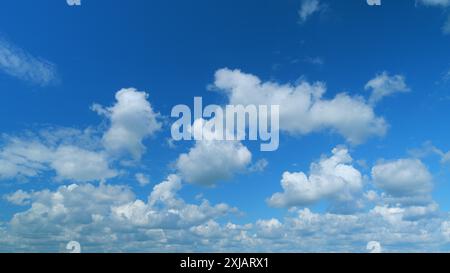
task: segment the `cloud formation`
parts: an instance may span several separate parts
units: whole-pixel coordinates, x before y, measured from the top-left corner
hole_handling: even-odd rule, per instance
[[[363,185],[363,181],[361,173],[351,165],[353,160],[350,156],[347,149],[343,148],[335,148],[332,152],[332,156],[328,158],[323,158],[316,163],[311,164],[309,176],[302,172],[296,173],[285,172],[281,181],[281,185],[283,189],[283,193],[275,193],[268,201],[269,205],[276,207],[290,207],[305,206],[313,204],[323,199],[334,199],[340,201],[348,201],[352,199],[354,193],[361,191]]]
[[[190,204],[179,198],[177,193],[182,187],[181,180],[175,175],[169,175],[166,180],[156,185],[148,197],[147,201],[138,200],[129,187],[101,183],[97,186],[90,184],[74,184],[59,187],[56,191],[45,190],[34,192],[17,192],[9,196],[8,200],[19,205],[32,204],[27,210],[14,215],[7,227],[8,236],[1,236],[0,243],[3,252],[8,247],[14,247],[16,251],[32,251],[36,248],[42,249],[43,245],[47,246],[49,251],[58,251],[70,240],[78,240],[86,251],[111,250],[132,251],[138,249],[142,250],[140,243],[145,243],[149,250],[169,250],[177,245],[188,245],[189,241],[184,241],[181,236],[184,231],[230,213],[235,213],[236,209],[224,204],[211,205],[206,199],[197,204]],[[166,244],[169,239],[172,245]],[[5,231],[0,226],[0,232]]]
[[[320,0],[302,0],[301,6],[298,12],[300,20],[300,24],[305,22],[314,14],[322,10],[323,8],[319,1]]]
[[[202,120],[196,120],[193,126],[194,130],[200,130],[203,135],[203,140],[197,140],[192,148],[186,153],[181,154],[176,161],[175,166],[182,178],[191,183],[207,186],[211,186],[218,182],[231,179],[237,173],[246,170],[251,162],[252,156],[251,152],[239,141],[230,141],[220,140],[219,132],[208,130],[209,124],[214,123],[214,119],[208,121]]]
[[[45,86],[57,80],[56,66],[52,63],[44,59],[35,57],[29,53],[5,40],[5,39],[0,38],[0,70],[9,75],[28,82],[38,85]]]
[[[148,99],[148,94],[137,90],[133,88],[120,89],[115,95],[116,103],[112,106],[106,108],[95,103],[91,108],[96,112],[105,116],[110,120],[110,128],[104,133],[102,141],[106,150],[110,153],[121,155],[128,152],[135,160],[139,160],[145,151],[145,148],[142,142],[146,138],[152,135],[161,128],[161,124],[158,120],[159,114],[155,113]]]
[[[419,159],[398,159],[398,160],[376,164],[372,169],[372,177],[376,185],[387,193],[394,196],[400,196],[423,195],[430,194],[432,187],[432,176],[425,165]]]
[[[409,92],[410,88],[406,84],[404,76],[398,75],[390,76],[387,72],[383,72],[372,79],[366,84],[365,89],[372,91],[369,101],[370,104],[375,104],[381,100],[385,97],[390,96],[396,93],[402,93]]]
[[[216,71],[214,86],[218,91],[224,93],[228,98],[229,103],[235,105],[280,105],[280,129],[291,134],[303,135],[324,130],[330,130],[343,136],[349,142],[353,144],[359,144],[372,136],[383,136],[387,130],[387,123],[383,118],[376,115],[371,105],[367,104],[362,97],[352,97],[345,93],[337,94],[333,99],[325,99],[326,85],[321,82],[311,83],[304,81],[295,85],[272,82],[262,82],[258,77],[251,74],[244,73],[239,70],[231,70],[226,68]]]
[[[106,130],[88,128],[84,130],[80,130],[72,128],[45,129],[36,134],[32,133],[26,133],[21,136],[3,136],[3,142],[0,146],[0,180],[11,179],[25,179],[39,176],[46,173],[55,172],[54,181],[74,181],[78,182],[101,181],[115,177],[120,173],[112,167],[116,161],[129,155],[135,160],[139,160],[146,149],[143,143],[144,139],[152,135],[161,128],[161,124],[158,120],[159,114],[154,112],[148,100],[148,95],[144,92],[140,92],[132,88],[119,90],[116,94],[117,101],[112,107],[106,108],[96,104],[91,108],[98,113],[108,118],[109,126]],[[140,183],[146,182],[144,177],[138,176]]]
[[[0,147],[0,179],[25,179],[35,177],[47,172],[53,171],[56,173],[55,180],[60,181],[66,180],[83,182],[108,179],[116,176],[117,172],[110,167],[110,163],[107,154],[101,150],[84,148],[69,140],[72,137],[81,139],[89,136],[91,132],[68,129],[59,129],[52,131],[45,131],[40,134],[29,136],[18,137],[6,136],[4,147]]]
[[[435,6],[446,7],[450,6],[450,0],[419,0],[417,1],[425,5],[430,6]]]

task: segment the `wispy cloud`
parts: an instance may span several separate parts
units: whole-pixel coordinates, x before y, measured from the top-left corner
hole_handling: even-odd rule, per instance
[[[418,0],[418,2],[428,6],[437,6],[446,7],[450,6],[450,0]]]
[[[9,75],[28,82],[39,85],[44,86],[56,81],[57,77],[56,68],[54,64],[42,58],[32,56],[31,54],[7,41],[4,39],[0,38],[0,70]]]
[[[391,76],[388,72],[383,72],[372,79],[366,84],[365,89],[373,91],[369,99],[369,104],[373,105],[377,103],[385,97],[390,96],[396,93],[402,93],[409,92],[410,90],[406,83],[405,77],[401,75],[395,75]]]
[[[300,8],[298,12],[300,19],[300,23],[304,23],[305,22],[314,14],[322,10],[323,6],[320,4],[319,0],[303,0]]]
[[[309,63],[309,64],[321,66],[322,65],[325,63],[324,59],[320,57],[307,57],[305,60],[305,62]]]
[[[417,0],[415,4],[419,3],[425,5],[425,6],[438,7],[442,8],[447,11],[450,6],[450,0]],[[449,15],[446,21],[442,27],[442,33],[445,35],[450,35],[450,17]]]
[[[450,16],[449,16],[444,24],[442,28],[442,32],[447,35],[450,35]]]

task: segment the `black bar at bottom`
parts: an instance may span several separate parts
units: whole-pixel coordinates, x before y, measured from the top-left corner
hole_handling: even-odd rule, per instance
[[[135,270],[141,272],[265,272],[313,272],[307,268],[310,268],[320,272],[324,270],[342,270],[351,271],[355,269],[366,271],[366,269],[384,271],[397,265],[404,271],[410,269],[416,269],[428,264],[445,266],[450,259],[450,254],[256,254],[229,254],[224,253],[220,254],[0,254],[0,262],[4,267],[9,263],[17,270],[23,269],[22,267],[32,266],[33,269],[50,269],[49,265],[57,261],[59,265],[81,272],[87,272],[94,268],[104,269],[105,266],[126,272],[131,272]],[[363,266],[355,268],[356,263]]]

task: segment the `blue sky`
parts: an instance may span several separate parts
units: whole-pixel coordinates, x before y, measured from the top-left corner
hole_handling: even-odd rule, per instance
[[[96,252],[211,251],[366,252],[367,242],[377,241],[384,251],[448,251],[450,243],[449,131],[445,122],[450,104],[450,69],[449,32],[450,0],[382,0],[382,6],[368,6],[365,0],[339,1],[324,0],[246,1],[154,1],[82,0],[81,6],[70,6],[64,1],[21,1],[3,2],[0,14],[0,89],[4,97],[0,102],[0,251],[60,252],[72,239],[80,242],[84,251]],[[195,95],[203,97],[204,104],[279,104],[281,113],[280,148],[274,152],[260,152],[258,142],[170,142],[171,108],[179,103],[192,106]],[[305,102],[304,94],[312,100],[307,110],[298,106]],[[313,92],[321,92],[320,98],[314,98]]]

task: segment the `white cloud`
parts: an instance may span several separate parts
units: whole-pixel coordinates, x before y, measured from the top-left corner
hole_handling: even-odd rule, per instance
[[[154,187],[152,192],[149,197],[149,204],[154,205],[159,202],[167,204],[171,206],[176,206],[176,197],[175,199],[176,194],[182,187],[182,185],[180,177],[176,175],[169,175],[166,180],[162,182]]]
[[[82,239],[89,241],[91,236],[100,236],[95,240],[101,240],[108,235],[108,225],[102,226],[102,222],[110,213],[111,207],[129,202],[134,199],[134,195],[128,188],[120,186],[112,186],[101,184],[97,187],[90,184],[77,185],[73,184],[69,186],[61,186],[55,191],[45,190],[33,193],[32,203],[30,208],[23,212],[15,214],[9,223],[10,233],[18,237],[25,242],[28,240],[31,245],[34,241],[36,245],[54,242],[56,240],[64,240],[80,239],[77,234],[85,232],[86,237]]]
[[[176,162],[176,167],[180,174],[186,181],[191,183],[210,186],[215,184],[217,182],[231,179],[236,172],[244,171],[251,161],[251,153],[246,147],[239,142],[229,141],[209,140],[204,140],[202,141],[197,141],[194,147],[190,149],[188,153],[181,154]]]
[[[52,159],[53,150],[36,140],[32,139],[8,138],[4,147],[0,151],[0,179],[8,179],[16,177],[32,177],[37,176],[48,168],[47,165]]]
[[[289,133],[303,135],[327,129],[334,131],[345,137],[348,141],[354,144],[359,144],[371,136],[383,136],[388,128],[384,119],[375,115],[373,108],[360,97],[351,97],[344,93],[336,95],[332,100],[323,99],[326,89],[324,84],[320,82],[312,84],[304,81],[296,85],[287,84],[283,85],[273,82],[263,82],[256,76],[244,73],[239,70],[219,69],[215,75],[215,88],[224,93],[228,96],[230,104],[237,105],[280,105],[280,129]]]
[[[443,234],[447,229],[446,224],[440,230],[441,224],[449,217],[435,218],[425,218],[407,219],[404,215],[405,211],[401,208],[378,208],[371,211],[348,215],[327,213],[315,213],[307,208],[296,210],[292,210],[292,214],[281,221],[271,219],[256,221],[258,222],[269,223],[273,221],[274,225],[255,225],[254,230],[256,234],[252,243],[260,250],[275,252],[279,251],[286,252],[367,252],[367,242],[376,241],[383,245],[383,252],[417,252],[417,245],[421,245],[421,250],[430,251],[438,249],[446,244]],[[279,236],[263,236],[263,231],[272,230],[266,226],[272,227]]]
[[[325,62],[323,58],[321,57],[308,57],[304,60],[308,63],[319,66],[323,65]]]
[[[231,179],[235,174],[246,170],[251,162],[252,158],[251,152],[239,141],[231,141],[221,140],[222,136],[221,131],[213,129],[213,125],[215,121],[214,118],[209,120],[197,119],[189,129],[195,135],[202,135],[202,140],[197,140],[194,146],[190,149],[188,153],[184,153],[180,155],[175,163],[175,167],[183,179],[190,183],[208,186],[212,186],[218,182]]]
[[[385,220],[394,225],[400,224],[405,221],[416,221],[420,219],[426,219],[435,216],[438,211],[439,207],[436,203],[431,203],[427,205],[415,206],[401,206],[398,204],[394,206],[386,205],[378,205],[369,211],[372,214],[380,215]]]
[[[258,235],[261,237],[266,238],[279,238],[283,236],[284,230],[283,225],[278,219],[272,218],[273,219],[265,220],[259,220],[256,222],[256,226],[258,231]]]
[[[446,221],[442,222],[440,229],[443,235],[446,239],[448,241],[450,241],[450,221]]]
[[[276,193],[267,201],[271,206],[280,207],[284,207],[303,206],[312,204],[324,199],[335,199],[339,201],[347,201],[352,199],[354,193],[361,191],[363,185],[363,181],[361,173],[351,165],[353,161],[349,154],[347,149],[341,148],[334,148],[331,157],[321,159],[319,162],[311,164],[309,176],[302,172],[296,173],[284,172],[281,183],[284,193]]]
[[[449,7],[450,5],[450,0],[416,0],[416,2],[423,4],[423,5],[437,7],[445,9]],[[450,15],[442,27],[442,30],[443,34],[448,35],[450,34]]]
[[[375,184],[380,188],[390,195],[398,197],[406,196],[427,195],[429,194],[432,188],[432,176],[425,165],[420,160],[414,159],[401,159],[390,162],[380,163],[372,168],[372,177]]]
[[[302,0],[301,6],[298,12],[300,18],[300,22],[303,23],[307,21],[312,15],[322,10],[323,8],[320,3],[319,0]]]
[[[144,139],[160,129],[161,125],[157,119],[159,115],[153,111],[150,104],[147,100],[148,95],[143,92],[139,92],[134,89],[122,89],[116,93],[117,104],[109,108],[104,108],[98,105],[92,106],[95,111],[108,117],[110,122],[110,126],[101,138],[102,131],[88,128],[83,131],[71,128],[47,128],[36,133],[26,132],[20,136],[3,136],[3,144],[0,148],[0,180],[16,178],[25,179],[38,176],[51,171],[55,172],[57,181],[69,180],[79,182],[83,182],[109,179],[118,176],[118,172],[110,167],[120,156],[130,153],[136,160],[140,158],[145,150],[143,143]],[[141,182],[146,181],[139,176]]]
[[[371,213],[380,215],[385,220],[394,225],[399,224],[403,221],[403,218],[405,210],[403,208],[399,207],[398,207],[377,206],[371,210]]]
[[[110,119],[110,126],[103,136],[103,143],[107,151],[113,154],[117,154],[130,153],[135,160],[140,159],[145,150],[143,143],[144,139],[152,135],[161,128],[161,124],[158,120],[159,114],[154,112],[151,105],[147,99],[149,94],[138,91],[133,88],[119,90],[115,95],[117,102],[111,107],[105,108],[97,104],[93,105],[92,109],[98,113],[104,115]]]
[[[36,251],[36,249],[51,251],[56,251],[71,240],[76,240],[81,243],[85,251],[98,251],[102,249],[106,251],[131,251],[135,249],[161,251],[190,246],[190,228],[199,226],[231,213],[235,213],[236,209],[224,204],[211,205],[208,201],[204,200],[199,204],[190,204],[179,198],[177,193],[182,187],[180,178],[175,175],[170,175],[166,180],[155,186],[148,198],[148,202],[137,199],[132,191],[128,187],[101,183],[97,186],[89,184],[62,186],[54,191],[46,190],[29,193],[23,192],[12,194],[10,199],[15,202],[19,199],[25,199],[32,204],[26,211],[15,214],[8,225],[7,232],[8,236],[0,238],[0,245],[5,246],[1,241],[7,239],[16,251]],[[141,243],[147,244],[144,248],[140,248]],[[166,244],[169,239],[171,244]]]
[[[78,240],[86,252],[140,252],[144,251],[175,252],[183,251],[204,252],[348,252],[366,252],[367,241],[376,241],[383,245],[383,249],[387,252],[398,251],[403,252],[416,251],[419,244],[422,251],[443,249],[450,240],[449,216],[445,214],[436,214],[437,205],[409,207],[378,205],[368,211],[354,214],[314,213],[309,209],[291,209],[288,215],[282,220],[274,218],[260,219],[252,223],[238,225],[228,221],[220,221],[237,211],[225,204],[212,205],[205,200],[198,204],[188,204],[177,195],[182,187],[181,179],[175,175],[169,175],[166,180],[155,186],[148,198],[147,202],[137,199],[132,191],[127,187],[102,183],[97,186],[89,184],[62,186],[55,190],[44,190],[37,192],[19,192],[9,196],[16,196],[13,202],[31,204],[25,211],[16,214],[7,225],[0,225],[0,240],[1,250],[26,252],[63,250],[68,241]]]
[[[46,172],[53,171],[56,173],[55,179],[59,181],[64,180],[70,180],[82,182],[107,179],[116,176],[117,172],[110,168],[110,163],[107,154],[101,151],[95,150],[89,150],[76,146],[77,142],[83,142],[83,138],[88,137],[89,133],[71,130],[61,129],[62,130],[46,131],[42,134],[19,137],[6,137],[4,146],[0,148],[0,179],[23,178],[36,177]],[[71,138],[78,138],[82,139],[78,141],[73,141],[73,144],[69,144]]]
[[[149,184],[150,182],[150,180],[148,176],[142,173],[138,173],[134,175],[136,176],[135,177],[137,181],[141,186],[145,186]]]
[[[392,95],[396,93],[402,93],[411,91],[405,82],[405,78],[403,76],[399,75],[390,76],[387,72],[382,72],[384,73],[378,75],[367,83],[365,87],[366,90],[372,90],[371,97],[370,95],[369,101],[371,104],[375,104],[384,98],[384,97]]]
[[[425,5],[431,6],[435,6],[446,7],[450,6],[450,0],[417,0],[421,3]]]
[[[50,165],[56,171],[57,175],[56,180],[88,181],[101,180],[111,178],[116,176],[117,172],[109,168],[109,163],[107,159],[107,155],[101,152],[95,152],[89,151],[73,146],[60,146],[54,151]]]
[[[445,71],[443,74],[442,72],[441,81],[439,82],[447,83],[450,79],[450,70]],[[448,20],[449,32],[450,30],[450,16]]]
[[[442,28],[442,32],[447,35],[450,35],[450,16],[448,16],[448,17]]]
[[[46,60],[35,57],[5,40],[0,38],[0,70],[9,75],[32,83],[44,86],[53,82],[57,79],[55,65]]]
[[[446,152],[443,151],[437,147],[433,145],[433,143],[429,141],[426,141],[421,148],[417,149],[410,150],[411,155],[418,158],[422,158],[431,155],[436,155],[440,157],[441,161],[441,163],[445,164],[450,162],[450,151]]]
[[[182,188],[181,179],[175,175],[170,175],[166,180],[155,186],[148,199],[147,204],[140,200],[120,206],[112,207],[113,216],[122,221],[124,220],[129,221],[134,224],[140,226],[152,227],[179,228],[187,227],[199,224],[234,211],[234,209],[225,204],[219,204],[215,206],[211,206],[208,201],[204,201],[199,205],[186,204],[183,200],[177,197],[177,192]]]
[[[31,194],[22,190],[19,190],[11,194],[9,194],[4,196],[5,200],[13,204],[20,206],[28,205],[30,201],[31,197]]]

